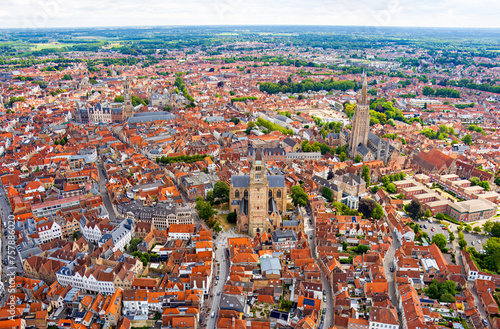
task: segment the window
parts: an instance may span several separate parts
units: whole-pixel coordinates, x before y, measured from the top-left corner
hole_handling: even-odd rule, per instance
[[[235,198],[238,199],[240,198],[240,194],[239,190],[236,190],[235,193]]]
[[[248,190],[245,190],[244,193],[244,197],[247,198],[248,198]]]
[[[278,190],[277,193],[277,198],[281,198],[281,190]]]
[[[269,199],[270,198],[273,196],[272,191],[273,190],[269,190],[268,195]]]

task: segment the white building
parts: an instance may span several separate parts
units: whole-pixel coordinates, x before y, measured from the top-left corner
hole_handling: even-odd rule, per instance
[[[62,237],[62,233],[60,225],[55,222],[45,222],[47,223],[39,224],[37,226],[37,232],[41,243],[45,243],[53,240],[57,238],[61,239]]]
[[[124,251],[125,245],[128,245],[132,237],[134,230],[133,220],[129,218],[126,218],[117,226],[110,232],[104,234],[98,242],[99,247],[102,247],[108,240],[112,239],[113,247],[113,253],[117,250]]]

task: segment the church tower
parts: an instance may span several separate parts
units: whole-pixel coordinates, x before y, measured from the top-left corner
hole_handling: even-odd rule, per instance
[[[133,116],[133,109],[131,99],[130,80],[129,82],[127,76],[123,82],[124,90],[123,97],[124,95],[124,106],[122,115],[123,117],[123,121],[126,122],[128,118]]]
[[[249,192],[249,203],[248,216],[249,220],[248,233],[252,236],[261,235],[265,230],[265,226],[268,215],[268,188],[267,173],[264,162],[262,160],[262,155],[260,147],[256,152],[255,158],[250,173]]]
[[[352,127],[349,144],[349,155],[353,158],[356,154],[356,150],[359,144],[367,145],[369,129],[370,125],[370,113],[369,102],[367,96],[367,78],[365,72],[363,75],[363,83],[361,97],[360,101],[357,103],[355,111],[352,122]]]

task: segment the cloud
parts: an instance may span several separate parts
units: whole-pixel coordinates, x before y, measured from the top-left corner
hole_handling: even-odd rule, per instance
[[[91,26],[140,26],[163,25],[343,25],[378,26],[471,27],[500,27],[497,15],[500,10],[500,2],[496,0],[380,0],[307,0],[185,0],[181,1],[165,0],[146,0],[142,1],[132,0],[11,0],[2,6],[0,28],[86,27]]]

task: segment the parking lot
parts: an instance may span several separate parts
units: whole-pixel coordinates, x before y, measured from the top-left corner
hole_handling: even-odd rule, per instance
[[[432,237],[436,234],[440,233],[444,235],[448,240],[449,238],[449,233],[446,229],[442,229],[441,224],[438,223],[434,221],[431,223],[425,220],[415,222],[420,226],[421,231],[426,232],[428,235],[430,240],[432,240]],[[447,247],[450,248],[452,244],[448,244]],[[427,228],[424,228],[426,224]],[[457,237],[455,236],[455,238],[459,238]]]
[[[440,224],[433,220],[433,224],[425,220],[415,222],[420,225],[423,232],[427,232],[430,240],[432,240],[432,238],[435,234],[442,233],[448,240],[449,236],[448,230],[444,230]],[[470,233],[463,231],[465,239],[468,245],[475,247],[477,251],[484,249],[483,244],[484,246],[488,238],[489,237],[471,232]],[[458,237],[455,224],[449,223],[449,228],[454,232],[456,241],[458,241]],[[450,242],[447,246],[447,249],[451,247]],[[425,224],[427,228],[424,227]],[[434,231],[431,230],[434,228]]]

